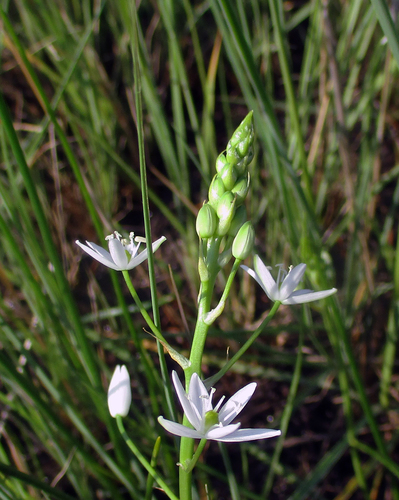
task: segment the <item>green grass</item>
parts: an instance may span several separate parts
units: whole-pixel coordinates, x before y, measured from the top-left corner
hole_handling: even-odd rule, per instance
[[[327,10],[320,1],[297,2],[234,0],[140,2],[137,34],[130,2],[22,1],[2,3],[0,134],[1,165],[0,174],[0,499],[79,498],[163,498],[148,486],[148,475],[124,443],[106,406],[106,390],[115,364],[124,362],[132,375],[134,404],[125,423],[127,433],[149,461],[158,435],[163,438],[155,467],[173,491],[178,492],[177,450],[173,438],[164,434],[155,417],[176,411],[162,382],[176,364],[161,354],[132,303],[121,275],[93,263],[73,242],[79,238],[106,245],[103,238],[115,229],[144,235],[144,220],[151,225],[152,240],[164,235],[169,239],[156,253],[148,275],[146,264],[130,272],[139,296],[173,348],[187,355],[195,323],[198,280],[195,218],[215,171],[215,160],[246,113],[253,109],[256,135],[247,208],[256,229],[256,251],[267,264],[307,262],[306,286],[316,289],[338,287],[338,296],[307,307],[284,307],[252,348],[217,385],[217,394],[231,394],[251,379],[258,382],[256,405],[247,409],[245,426],[264,426],[268,416],[284,431],[281,440],[219,447],[212,443],[195,472],[195,498],[212,498],[287,499],[399,498],[398,361],[399,296],[397,123],[399,40],[385,0],[333,2]],[[205,350],[204,373],[210,377],[239,349],[271,307],[255,283],[239,271],[226,310],[211,330]],[[149,214],[142,206],[144,154],[148,187]],[[143,117],[134,85],[134,69],[140,68]],[[174,280],[185,317],[179,315]],[[225,275],[216,288],[222,294]]]

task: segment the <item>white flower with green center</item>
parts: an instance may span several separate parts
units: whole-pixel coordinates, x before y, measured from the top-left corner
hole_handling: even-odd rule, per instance
[[[179,399],[185,414],[193,429],[175,422],[164,419],[161,415],[157,420],[166,430],[175,435],[197,439],[203,439],[227,442],[239,442],[270,438],[281,435],[281,431],[265,429],[240,429],[240,423],[231,424],[232,420],[240,413],[254,393],[257,383],[251,383],[238,391],[222,406],[224,395],[213,409],[212,400],[215,389],[211,389],[209,393],[198,374],[194,373],[190,379],[188,395],[185,391],[175,371],[171,375]]]
[[[130,270],[139,265],[148,258],[148,250],[146,249],[139,253],[139,248],[141,243],[145,243],[145,238],[139,237],[134,238],[134,233],[129,233],[129,239],[124,238],[116,231],[105,238],[108,242],[109,252],[94,243],[86,241],[87,245],[83,244],[76,240],[76,242],[85,252],[98,261],[108,267],[114,270],[121,271]],[[152,244],[152,250],[154,253],[166,239],[164,235]]]
[[[274,301],[278,301],[284,304],[298,304],[310,302],[324,298],[336,293],[337,289],[333,288],[328,290],[316,292],[309,289],[296,290],[303,276],[306,269],[306,264],[302,263],[294,267],[291,267],[288,272],[284,269],[282,264],[277,265],[279,268],[277,281],[274,280],[269,270],[270,268],[266,267],[257,254],[254,258],[254,265],[255,271],[242,264],[241,266],[248,274],[254,278],[266,293],[270,300]]]

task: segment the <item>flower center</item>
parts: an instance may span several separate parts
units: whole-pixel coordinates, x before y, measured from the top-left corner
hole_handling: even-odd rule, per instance
[[[141,237],[135,237],[134,232],[130,232],[128,238],[122,238],[122,235],[115,230],[113,234],[109,235],[105,238],[107,241],[111,240],[116,239],[120,242],[124,249],[127,255],[128,259],[134,258],[137,254],[141,243],[146,242],[145,238]],[[136,240],[137,244],[134,243]]]
[[[217,411],[213,410],[211,410],[206,412],[204,420],[204,429],[206,433],[212,426],[219,424],[219,417]]]

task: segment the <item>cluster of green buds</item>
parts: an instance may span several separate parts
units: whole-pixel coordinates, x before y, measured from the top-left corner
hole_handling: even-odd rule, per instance
[[[217,172],[211,183],[208,194],[208,201],[201,208],[198,214],[196,224],[197,233],[202,240],[217,239],[225,238],[224,250],[219,259],[219,265],[223,267],[232,254],[237,259],[244,260],[252,250],[254,241],[254,230],[251,222],[247,221],[247,214],[244,202],[250,186],[250,177],[248,166],[252,160],[253,154],[254,131],[253,126],[253,113],[251,110],[232,135],[225,151],[218,156],[216,163]]]

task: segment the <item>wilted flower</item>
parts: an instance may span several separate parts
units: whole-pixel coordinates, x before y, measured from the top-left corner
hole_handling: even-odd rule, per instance
[[[242,264],[241,267],[256,280],[266,293],[270,300],[275,301],[279,301],[283,304],[298,304],[310,302],[327,297],[337,292],[335,288],[323,291],[315,292],[309,289],[295,290],[302,278],[306,269],[306,264],[302,263],[292,268],[288,272],[282,267],[282,263],[278,265],[279,269],[277,279],[277,283],[273,278],[269,270],[270,268],[266,267],[257,254],[254,258],[254,265],[255,271]]]
[[[76,240],[76,242],[85,252],[98,261],[111,269],[119,271],[130,270],[140,264],[148,258],[148,250],[146,249],[139,253],[138,252],[141,243],[146,241],[144,238],[134,238],[134,233],[129,233],[129,240],[122,237],[117,231],[107,237],[109,248],[109,252],[94,243],[86,241],[87,245],[83,244]],[[152,244],[152,250],[154,253],[166,239],[164,235]]]
[[[108,391],[108,406],[111,416],[115,418],[118,415],[125,417],[129,412],[131,401],[131,393],[130,378],[125,365],[117,365],[111,380]]]
[[[251,383],[238,391],[222,406],[224,395],[213,409],[212,400],[215,389],[211,389],[209,394],[204,384],[196,373],[192,375],[189,385],[189,393],[186,393],[175,371],[172,371],[172,378],[178,397],[188,420],[195,429],[164,419],[161,415],[158,419],[159,423],[168,431],[175,435],[199,439],[204,439],[227,442],[238,442],[269,438],[281,435],[280,430],[258,429],[240,429],[240,423],[230,424],[233,419],[241,412],[255,391],[256,383]]]

